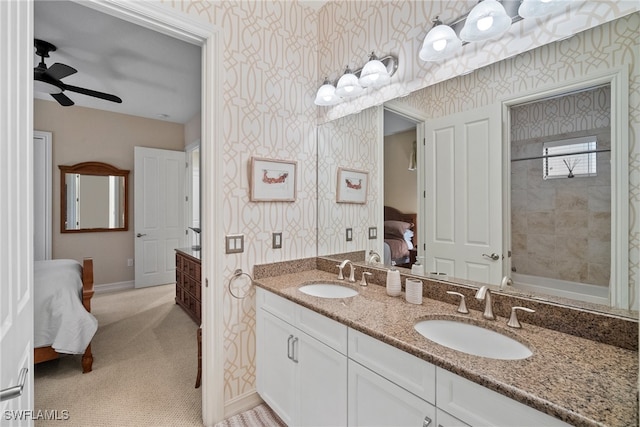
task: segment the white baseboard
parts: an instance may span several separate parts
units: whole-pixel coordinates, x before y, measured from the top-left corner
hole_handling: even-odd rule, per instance
[[[125,281],[123,282],[118,282],[103,284],[98,284],[94,285],[94,290],[96,294],[100,293],[104,293],[124,290],[127,289],[134,289],[134,281]]]
[[[255,390],[234,398],[226,402],[225,401],[224,414],[225,419],[237,414],[248,410],[260,405],[263,401]]]

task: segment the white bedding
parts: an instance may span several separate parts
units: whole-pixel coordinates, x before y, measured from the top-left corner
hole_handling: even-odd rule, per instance
[[[57,353],[79,354],[83,353],[97,330],[98,321],[91,313],[87,312],[82,303],[82,265],[74,260],[62,259],[58,260],[35,261],[34,268],[34,347],[52,346]]]

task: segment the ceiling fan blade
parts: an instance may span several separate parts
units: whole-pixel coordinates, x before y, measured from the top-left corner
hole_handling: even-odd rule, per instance
[[[65,106],[71,106],[75,104],[72,100],[62,93],[58,93],[56,94],[51,94],[51,95],[60,105]]]
[[[117,96],[80,87],[69,85],[65,85],[65,90],[67,90],[98,98],[118,103],[122,103],[122,99]]]
[[[73,74],[77,72],[77,70],[67,65],[59,63],[55,63],[44,72],[53,78],[58,80]]]

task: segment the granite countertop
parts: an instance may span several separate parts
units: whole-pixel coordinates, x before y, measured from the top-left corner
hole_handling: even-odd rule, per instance
[[[506,326],[507,319],[499,316],[495,322],[483,319],[480,311],[471,310],[467,315],[456,313],[457,305],[425,298],[422,305],[406,303],[404,293],[398,297],[387,296],[385,287],[374,284],[364,287],[344,281],[336,281],[336,275],[320,270],[309,270],[300,272],[256,279],[256,285],[299,304],[465,378],[573,425],[582,426],[638,426],[638,352],[609,345],[521,322],[523,329],[514,329]],[[413,327],[416,321],[432,318],[445,319],[457,319],[499,331],[527,345],[534,352],[531,357],[521,360],[496,360],[466,354],[435,343],[421,336]],[[360,293],[355,297],[343,299],[326,299],[307,295],[297,290],[301,285],[315,281],[333,282],[352,287]]]

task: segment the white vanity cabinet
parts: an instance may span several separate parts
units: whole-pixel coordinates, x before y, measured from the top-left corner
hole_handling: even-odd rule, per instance
[[[560,420],[516,401],[443,369],[437,367],[437,404],[439,408],[474,426],[510,427],[516,425],[522,427],[567,427],[571,425]]]
[[[347,368],[346,345],[347,327],[296,304],[258,288],[257,293],[257,335],[256,339],[257,367],[257,391],[269,406],[290,426],[345,426],[347,422]]]

